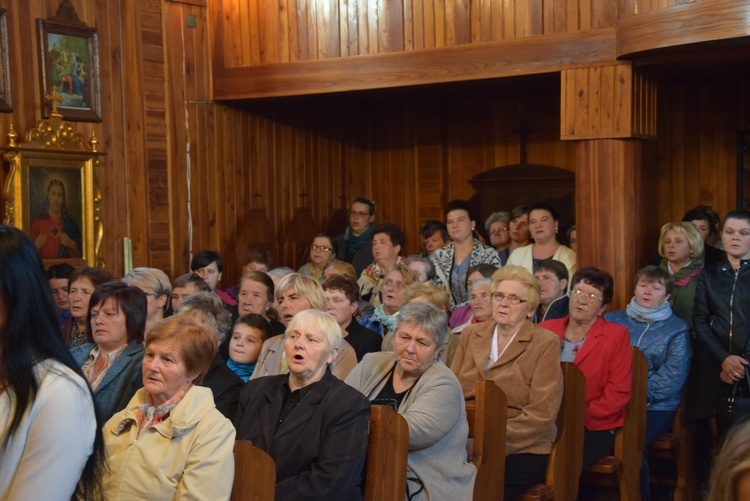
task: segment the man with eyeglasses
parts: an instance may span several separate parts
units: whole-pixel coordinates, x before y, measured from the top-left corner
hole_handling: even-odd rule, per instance
[[[375,211],[375,203],[365,198],[359,197],[352,202],[348,215],[349,225],[343,234],[334,238],[337,258],[352,264],[355,269],[357,276],[361,275],[362,271],[373,262],[372,245],[372,234]]]

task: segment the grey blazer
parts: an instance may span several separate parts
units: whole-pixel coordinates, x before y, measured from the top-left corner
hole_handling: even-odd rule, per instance
[[[468,436],[468,426],[463,395],[457,378],[443,362],[438,360],[424,372],[405,397],[397,410],[407,421],[409,432],[409,447],[407,481],[408,494],[414,494],[422,487],[422,491],[411,499],[418,500],[472,500],[476,469],[467,459],[465,446]],[[383,388],[396,361],[392,352],[368,353],[346,378],[346,383],[357,389],[371,400],[375,399]]]
[[[113,363],[94,392],[95,401],[100,411],[103,423],[116,413],[116,408],[125,391],[135,382],[139,382],[143,378],[141,369],[144,351],[143,343],[137,341],[131,341]],[[96,343],[87,343],[71,349],[71,353],[78,366],[82,367]]]

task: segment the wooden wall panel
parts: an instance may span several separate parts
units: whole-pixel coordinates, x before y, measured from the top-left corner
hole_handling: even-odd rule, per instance
[[[737,132],[748,127],[746,105],[750,96],[750,75],[731,78],[695,79],[676,80],[662,79],[659,85],[659,139],[649,151],[647,163],[656,167],[655,177],[658,195],[655,209],[660,222],[679,220],[684,212],[699,204],[710,204],[722,215],[736,207]]]
[[[617,12],[616,3],[611,1],[571,0],[320,0],[311,1],[290,0],[220,0],[211,3],[212,14],[219,26],[215,36],[221,38],[225,68],[233,68],[263,64],[325,59],[343,56],[368,55],[490,42],[568,32],[575,32],[614,26]]]

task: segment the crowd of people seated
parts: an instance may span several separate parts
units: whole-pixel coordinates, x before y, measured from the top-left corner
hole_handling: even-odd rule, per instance
[[[34,242],[17,228],[0,227],[0,499],[140,499],[163,498],[230,499],[234,475],[234,440],[250,440],[270,455],[276,466],[276,499],[361,499],[371,404],[391,405],[408,423],[407,500],[472,499],[476,471],[465,405],[474,401],[477,380],[491,380],[507,397],[504,499],[514,499],[546,479],[564,389],[561,362],[576,364],[586,380],[582,467],[587,468],[612,452],[632,394],[633,346],[645,355],[648,365],[645,445],[640,497],[650,500],[648,446],[669,431],[680,407],[691,438],[694,472],[700,488],[726,493],[713,499],[738,499],[750,483],[746,434],[713,423],[717,402],[750,380],[750,212],[736,209],[721,220],[709,206],[698,206],[660,230],[657,258],[637,272],[632,299],[624,310],[610,311],[616,285],[611,272],[577,262],[575,225],[562,233],[557,209],[543,202],[492,213],[479,233],[471,204],[457,199],[446,204],[443,221],[425,221],[420,230],[421,253],[405,257],[404,231],[389,222],[376,223],[376,204],[359,197],[349,207],[349,224],[341,236],[315,235],[301,268],[274,267],[264,251],[246,249],[241,278],[225,290],[219,288],[225,264],[220,253],[208,249],[193,255],[188,271],[171,282],[163,271],[139,266],[117,280],[105,269],[55,264],[46,269]],[[724,446],[709,484],[715,449]]]

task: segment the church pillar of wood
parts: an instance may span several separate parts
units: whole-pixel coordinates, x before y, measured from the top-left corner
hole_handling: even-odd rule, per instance
[[[561,74],[561,140],[576,140],[575,157],[576,171],[575,192],[576,223],[578,247],[578,267],[595,266],[612,274],[615,280],[615,294],[609,310],[624,308],[632,296],[634,288],[633,277],[640,267],[640,257],[644,252],[640,231],[643,204],[640,198],[643,166],[642,143],[644,139],[654,139],[656,135],[656,85],[654,80],[627,62],[613,62],[609,64],[563,70]]]

